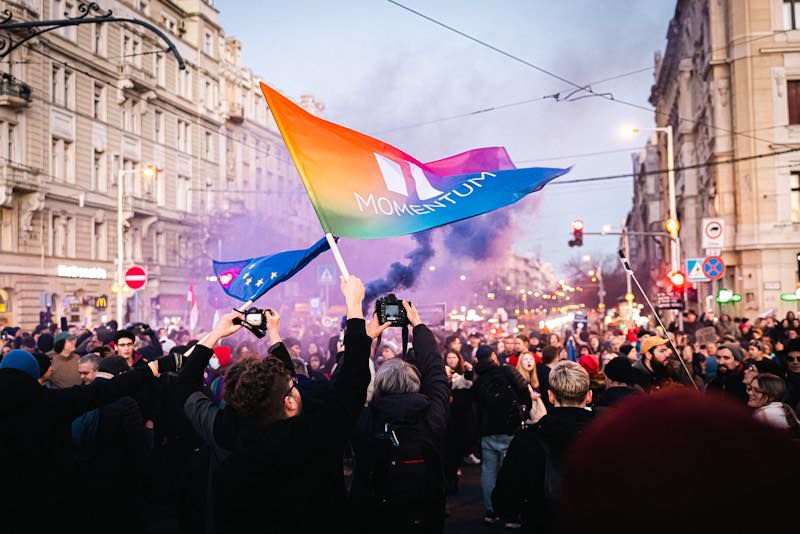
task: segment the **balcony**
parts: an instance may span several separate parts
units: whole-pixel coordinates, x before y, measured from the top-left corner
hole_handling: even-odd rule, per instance
[[[228,104],[228,120],[232,122],[237,124],[241,124],[244,120],[244,110],[242,105],[238,103],[230,102]]]
[[[131,88],[137,91],[145,92],[153,90],[156,85],[156,80],[153,74],[144,70],[140,67],[133,63],[126,62],[117,65],[118,74],[120,78],[129,80],[131,83]]]
[[[32,97],[32,90],[28,85],[18,80],[9,74],[4,73],[0,75],[0,106],[19,108],[25,107],[30,104]]]

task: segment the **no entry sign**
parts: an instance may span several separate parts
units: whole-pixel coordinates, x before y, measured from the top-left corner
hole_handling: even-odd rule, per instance
[[[138,290],[144,287],[147,281],[147,275],[144,269],[138,266],[133,266],[126,271],[124,279],[127,286],[133,290]]]

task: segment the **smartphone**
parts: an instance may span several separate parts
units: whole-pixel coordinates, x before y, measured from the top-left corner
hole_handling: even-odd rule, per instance
[[[62,316],[60,319],[60,327],[63,333],[64,332],[68,331],[68,322],[66,317]]]

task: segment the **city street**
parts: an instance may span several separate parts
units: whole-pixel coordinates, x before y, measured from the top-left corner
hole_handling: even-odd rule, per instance
[[[0,533],[237,534],[247,532],[424,534],[510,532],[712,532],[795,533],[800,429],[800,0],[463,1],[363,0],[260,2],[233,0],[0,0],[0,463]],[[746,486],[747,512],[729,490]],[[481,496],[494,488],[492,507]]]

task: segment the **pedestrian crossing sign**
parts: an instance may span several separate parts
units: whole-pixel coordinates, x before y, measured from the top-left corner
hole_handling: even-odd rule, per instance
[[[317,268],[317,280],[320,285],[333,285],[335,281],[334,270],[334,266],[330,265],[319,265]]]
[[[710,280],[703,271],[703,263],[706,258],[686,258],[686,266],[687,280],[691,282],[709,282]]]

